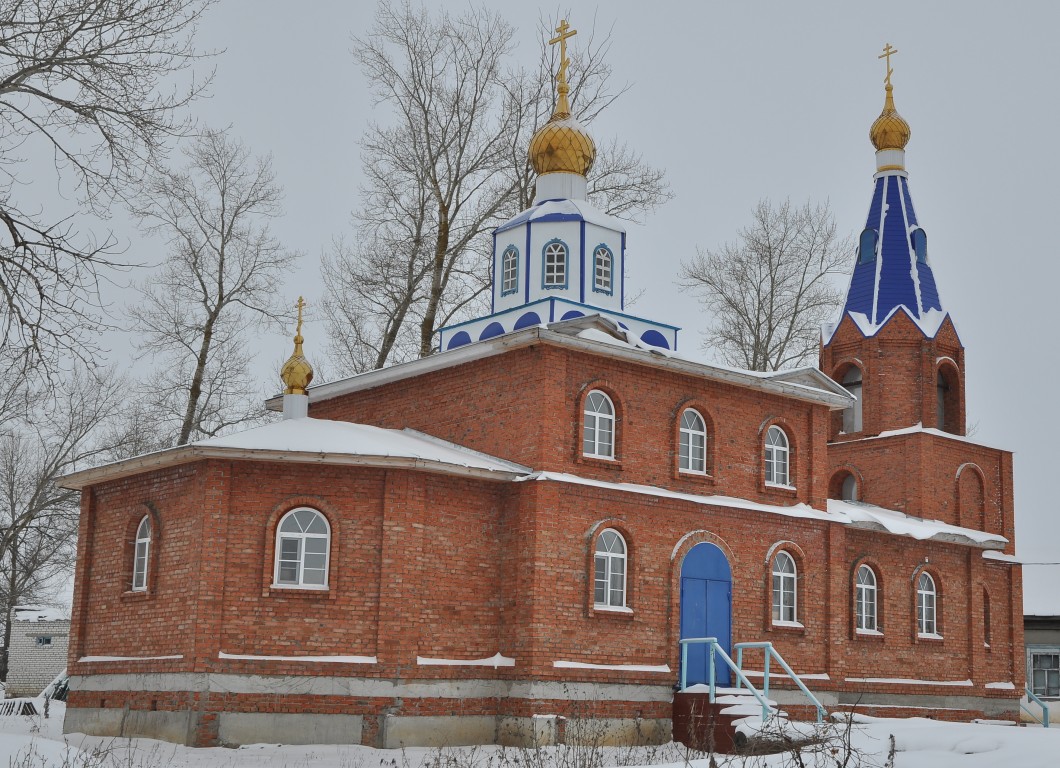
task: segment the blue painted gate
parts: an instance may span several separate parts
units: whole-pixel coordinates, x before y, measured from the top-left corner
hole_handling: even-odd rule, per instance
[[[685,557],[681,568],[680,638],[716,637],[721,647],[731,656],[731,614],[732,577],[730,567],[722,550],[712,543],[702,543],[693,547]],[[708,682],[707,644],[690,644],[688,651],[687,685]],[[715,670],[715,682],[719,685],[730,685],[730,670],[719,660]]]

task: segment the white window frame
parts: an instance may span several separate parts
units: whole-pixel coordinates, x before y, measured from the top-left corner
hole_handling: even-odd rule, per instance
[[[778,426],[774,425],[767,430],[765,442],[765,456],[764,460],[765,484],[769,486],[788,488],[792,487],[790,483],[790,443],[785,431]]]
[[[679,433],[679,471],[688,473],[706,474],[707,470],[706,454],[707,446],[707,435],[705,418],[694,408],[689,408],[682,411]]]
[[[775,553],[772,563],[772,623],[779,625],[798,625],[798,620],[797,604],[798,600],[797,579],[797,567],[794,557],[784,550]],[[790,565],[790,571],[783,568],[784,564]]]
[[[862,564],[858,569],[856,579],[856,629],[860,632],[875,633],[879,631],[877,618],[878,602],[878,589],[875,571],[870,566]]]
[[[607,394],[600,390],[594,389],[587,394],[583,413],[583,456],[613,460],[615,456],[615,410],[613,402]],[[606,439],[601,436],[602,432],[607,435]]]
[[[151,526],[150,515],[145,515],[138,524],[134,546],[134,558],[131,591],[138,592],[147,591],[151,538]]]
[[[594,607],[606,609],[627,608],[626,587],[628,575],[628,550],[624,537],[616,529],[606,528],[597,538],[594,559]]]
[[[308,507],[297,507],[284,514],[277,523],[275,541],[273,587],[285,589],[329,590],[328,580],[330,567],[330,554],[331,534],[330,523],[325,515],[318,510]],[[318,541],[324,539],[324,548],[323,583],[307,583],[306,578],[306,569],[305,564],[307,554],[321,554],[316,552],[310,553],[306,551],[306,541]],[[290,518],[294,517],[296,526],[300,527],[296,513],[309,511],[322,520],[327,533],[309,533],[305,528],[299,532],[283,531],[284,523]],[[293,580],[281,580],[281,564],[297,562],[297,577]],[[297,560],[290,558],[283,559],[283,540],[297,541]],[[319,568],[312,568],[311,571],[319,571]]]
[[[566,244],[558,240],[554,240],[544,245],[542,282],[543,288],[566,288],[568,284],[567,268],[568,250]]]
[[[937,588],[934,578],[926,571],[920,573],[917,580],[917,628],[919,637],[939,638],[937,619]]]
[[[513,245],[509,245],[504,251],[502,255],[502,276],[501,295],[503,296],[518,293],[519,264],[519,250]]]
[[[1027,649],[1027,676],[1028,686],[1034,694],[1040,697],[1052,699],[1060,698],[1060,647],[1038,646],[1032,646]],[[1036,657],[1056,657],[1057,666],[1044,666],[1039,669],[1035,665]],[[1048,693],[1050,677],[1055,681],[1053,694]],[[1038,679],[1044,680],[1044,688],[1036,683]],[[1035,675],[1036,670],[1045,674],[1039,677]]]
[[[610,249],[605,245],[601,244],[594,251],[594,276],[593,291],[612,295],[613,289],[614,256]]]

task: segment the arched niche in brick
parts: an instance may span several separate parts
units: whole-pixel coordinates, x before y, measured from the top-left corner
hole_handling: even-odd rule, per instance
[[[980,467],[973,463],[965,463],[960,466],[956,474],[956,483],[958,518],[958,525],[979,530],[986,530],[987,520],[986,515],[985,476]]]
[[[857,402],[849,408],[841,411],[836,411],[832,414],[831,437],[835,437],[840,434],[860,434],[865,431],[864,420],[866,413],[865,404],[866,400],[865,395],[867,385],[864,365],[860,359],[851,357],[841,360],[833,369],[831,377],[857,398]]]

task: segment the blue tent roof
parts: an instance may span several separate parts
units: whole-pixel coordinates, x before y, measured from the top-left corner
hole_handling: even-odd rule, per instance
[[[920,229],[909,192],[907,177],[897,174],[885,174],[877,177],[865,229],[875,231],[875,238],[862,236],[860,243],[867,248],[875,239],[875,253],[858,254],[843,313],[851,312],[863,314],[872,325],[881,324],[897,307],[903,307],[916,320],[924,319],[926,312],[942,309],[933,273],[926,256],[926,233],[913,234]],[[922,239],[923,244],[919,259],[913,237]]]

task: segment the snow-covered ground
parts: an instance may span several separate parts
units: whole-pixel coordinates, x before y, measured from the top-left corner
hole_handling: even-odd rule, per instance
[[[0,766],[23,766],[35,768],[252,768],[514,768],[606,768],[610,766],[658,765],[667,768],[707,768],[709,762],[677,745],[636,749],[557,747],[536,752],[488,747],[439,750],[421,749],[385,751],[356,746],[302,746],[254,745],[235,748],[194,749],[146,739],[107,739],[77,735],[62,736],[63,703],[53,703],[49,717],[0,717]],[[895,742],[894,768],[1054,768],[1060,765],[1060,729],[1022,728],[989,724],[952,724],[923,719],[896,720],[856,716],[850,739],[856,753],[847,768],[885,768],[892,734]],[[718,757],[719,768],[774,768],[797,765],[792,755],[779,754],[762,757]],[[804,751],[802,758],[806,766],[835,768],[844,765],[842,748]]]

